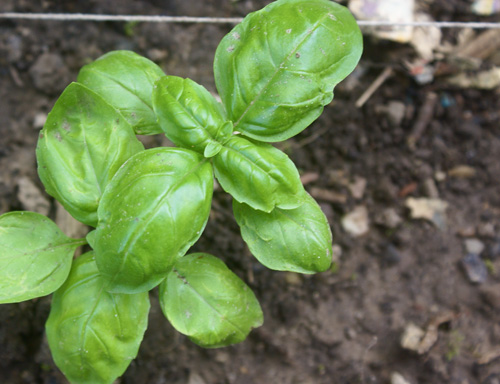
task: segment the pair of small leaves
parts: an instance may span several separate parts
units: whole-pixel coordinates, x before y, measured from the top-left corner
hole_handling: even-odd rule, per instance
[[[249,204],[256,209],[269,212],[276,206],[287,208],[294,208],[301,204],[302,188],[298,171],[292,162],[285,154],[268,144],[252,141],[238,135],[232,135],[232,123],[226,120],[223,108],[205,88],[188,79],[171,76],[166,76],[157,82],[153,95],[153,105],[161,127],[169,139],[179,146],[195,150],[207,157],[212,157],[216,176],[223,189],[239,201]]]
[[[72,239],[63,234],[53,222],[44,216],[33,212],[11,212],[0,216],[0,303],[10,303],[19,302],[47,295],[53,292],[63,284],[69,273],[75,249],[81,245],[85,244],[84,240]]]
[[[169,139],[178,146],[191,149],[205,155],[205,157],[211,157],[217,154],[223,144],[231,137],[233,130],[232,123],[227,121],[222,105],[202,86],[191,80],[173,76],[165,76],[157,82],[153,93],[153,107],[161,127]]]
[[[50,349],[55,362],[71,383],[110,384],[125,371],[130,363],[136,356],[146,328],[150,306],[148,293],[126,294],[111,293],[106,290],[107,282],[100,276],[92,251],[81,256],[74,262],[67,280],[53,295],[50,314],[46,324],[46,331]]]
[[[255,296],[248,286],[238,277],[219,259],[211,255],[203,253],[195,253],[183,257],[178,260],[165,280],[160,286],[160,304],[165,315],[174,327],[180,332],[186,335],[194,342],[202,347],[211,348],[225,346],[243,341],[252,329],[261,326],[263,319],[262,311]]]
[[[183,256],[188,249],[200,236],[207,222],[210,210],[213,187],[213,173],[211,165],[201,155],[189,150],[178,148],[156,148],[143,151],[130,158],[120,169],[104,191],[98,211],[99,223],[90,240],[95,251],[97,264],[103,276],[110,283],[107,289],[111,292],[134,293],[150,290],[163,280],[177,258]]]

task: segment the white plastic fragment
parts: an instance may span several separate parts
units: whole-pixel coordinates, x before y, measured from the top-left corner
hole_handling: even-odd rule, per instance
[[[434,56],[434,52],[441,44],[442,33],[440,29],[436,27],[418,27],[414,28],[410,43],[415,49],[421,58],[427,61],[433,60]],[[415,16],[415,21],[420,22],[430,22],[434,21],[429,15],[422,13],[417,13]]]
[[[488,70],[482,71],[472,75],[469,75],[465,73],[461,73],[448,79],[449,84],[457,86],[461,88],[472,88],[488,90],[492,90],[500,86],[500,67],[494,67]]]
[[[472,5],[471,8],[474,13],[485,16],[500,12],[500,0],[475,0]]]
[[[379,21],[387,21],[397,23],[404,23],[413,22],[414,0],[349,0],[348,7],[357,19]],[[373,34],[378,37],[403,43],[409,42],[412,36],[413,27],[404,26],[393,26],[389,27],[378,27],[373,30]]]
[[[415,198],[411,197],[406,200],[405,204],[410,210],[410,214],[411,218],[416,219],[423,219],[431,221],[434,225],[440,229],[445,230],[447,225],[445,213],[448,206],[448,203],[440,199],[424,198]]]

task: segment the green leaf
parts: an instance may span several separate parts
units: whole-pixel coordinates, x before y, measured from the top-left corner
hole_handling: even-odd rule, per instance
[[[227,128],[226,118],[221,104],[202,86],[191,80],[173,76],[166,76],[156,83],[153,95],[153,105],[161,127],[169,139],[178,146],[194,150],[200,153],[204,153],[205,147],[212,141],[224,142],[232,135],[232,123],[229,131],[221,127]]]
[[[152,107],[152,94],[155,81],[166,75],[157,64],[131,51],[122,50],[107,53],[95,61],[85,66],[80,70],[77,80],[103,97],[109,104],[118,109],[131,125],[137,134],[148,135],[162,133]]]
[[[346,8],[328,0],[281,0],[272,3],[261,10],[250,14],[223,39],[217,48],[214,64],[216,85],[230,120],[234,122],[234,129],[254,139],[270,142],[282,141],[295,135],[312,123],[321,113],[325,105],[332,101],[334,87],[354,69],[362,53],[362,36],[355,20]]]
[[[328,222],[321,209],[312,197],[307,194],[306,200],[300,207],[291,210],[275,209],[270,213],[255,210],[247,205],[233,201],[233,207],[235,218],[241,229],[241,233],[251,252],[262,264],[270,269],[303,273],[314,273],[327,270],[331,264],[332,256],[332,236]]]
[[[94,259],[93,253],[89,252],[76,259],[68,279],[60,289],[55,292],[52,301],[51,310],[46,325],[46,331],[49,345],[54,361],[71,383],[92,384],[111,383],[123,373],[136,356],[145,331],[147,327],[148,315],[150,306],[148,292],[130,295],[110,293],[106,291],[106,282],[101,278]]]
[[[200,236],[207,222],[210,209],[213,187],[213,172],[210,163],[197,153],[182,148],[154,148],[139,153],[126,162],[113,179],[104,192],[98,212],[99,222],[94,239],[97,264],[104,278],[111,282],[108,288],[111,292],[132,293],[150,290],[162,281],[177,258],[184,255],[187,250]]]
[[[221,151],[223,147],[222,144],[216,141],[212,141],[208,143],[204,150],[204,157],[209,158],[210,158],[216,155]]]
[[[64,91],[49,114],[43,129],[40,134],[37,147],[38,173],[48,193],[57,199],[74,218],[90,226],[97,226],[97,209],[102,192],[117,170],[130,156],[144,149],[143,145],[136,138],[131,127],[119,112],[98,95],[81,84],[72,83]]]
[[[216,176],[222,188],[240,202],[244,202],[257,209],[269,212],[276,206],[284,208],[295,208],[302,203],[304,193],[299,174],[295,166],[288,156],[270,144],[251,141],[236,134],[230,138],[213,160]]]
[[[19,302],[47,295],[53,292],[63,284],[69,273],[75,249],[86,243],[84,239],[76,240],[65,236],[54,223],[43,215],[32,212],[11,212],[0,216],[0,303],[10,303]]]
[[[243,341],[252,329],[260,326],[263,321],[262,311],[256,297],[247,285],[231,271],[227,267],[221,260],[211,255],[203,253],[194,253],[179,259],[165,281],[160,286],[160,304],[165,315],[174,327],[180,332],[186,335],[195,343],[203,347],[212,348],[226,346]]]

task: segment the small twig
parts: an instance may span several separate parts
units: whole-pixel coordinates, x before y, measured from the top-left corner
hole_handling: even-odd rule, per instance
[[[14,82],[18,87],[23,87],[24,85],[24,84],[20,77],[18,72],[17,71],[13,66],[9,66],[9,71]]]
[[[434,112],[435,107],[437,100],[437,94],[433,92],[429,92],[426,96],[426,98],[423,105],[420,109],[417,119],[407,140],[408,145],[410,149],[414,150],[416,144],[424,132],[428,125],[432,119]]]
[[[371,341],[370,343],[364,351],[362,357],[360,379],[361,383],[364,384],[365,382],[365,369],[367,353],[376,345],[378,341],[378,337],[374,336]]]
[[[355,105],[358,108],[362,107],[381,85],[392,75],[393,71],[392,67],[386,67],[383,71],[360,97],[356,102]]]

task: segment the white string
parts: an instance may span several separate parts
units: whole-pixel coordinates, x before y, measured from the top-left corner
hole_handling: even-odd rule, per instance
[[[244,19],[237,17],[230,18],[218,17],[194,17],[186,16],[136,15],[108,15],[88,14],[74,13],[70,14],[52,13],[26,13],[6,12],[0,14],[0,19],[48,20],[59,21],[95,21],[99,22],[108,21],[137,22],[153,22],[176,23],[205,23],[228,24],[237,24]],[[449,28],[495,29],[500,29],[500,22],[406,22],[374,21],[358,20],[358,25],[365,27],[426,27]]]

